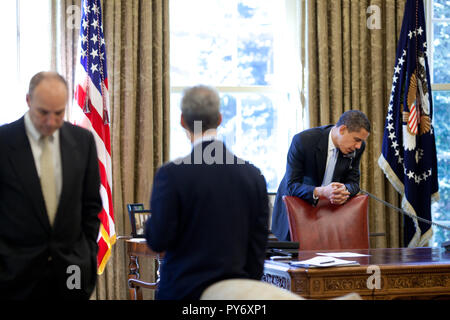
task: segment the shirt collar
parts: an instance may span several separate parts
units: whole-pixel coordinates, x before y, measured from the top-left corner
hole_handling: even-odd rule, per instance
[[[337,148],[334,144],[332,140],[331,130],[330,130],[328,142],[328,152],[333,151],[334,149],[338,149]]]
[[[42,135],[40,134],[32,122],[30,117],[29,112],[27,112],[24,117],[25,129],[28,134],[35,142],[39,142]],[[59,136],[59,129],[54,132],[52,136],[50,136],[50,141],[52,141],[57,137]]]
[[[204,142],[208,141],[212,141],[217,139],[215,132],[214,134],[206,134],[196,139],[192,144],[192,148],[193,148],[198,145]]]

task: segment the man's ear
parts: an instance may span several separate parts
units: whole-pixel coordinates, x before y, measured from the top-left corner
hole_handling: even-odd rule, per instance
[[[347,126],[346,125],[342,125],[339,127],[339,131],[340,135],[344,135],[345,131],[347,130]]]
[[[181,115],[180,120],[180,124],[184,129],[188,130],[188,128],[185,122],[183,115]]]
[[[217,123],[217,127],[219,127],[222,122],[222,115],[223,114],[219,113],[218,122]]]
[[[29,108],[31,107],[31,98],[29,94],[27,92],[26,97],[26,101]]]

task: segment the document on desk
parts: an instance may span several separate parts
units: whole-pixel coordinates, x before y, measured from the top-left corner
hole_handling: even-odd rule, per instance
[[[324,256],[317,256],[311,259],[300,261],[294,261],[290,262],[290,265],[295,267],[306,268],[321,268],[325,267],[348,266],[357,266],[360,264],[356,261],[352,261],[340,259],[332,257]]]
[[[351,252],[330,252],[328,253],[317,253],[317,255],[332,257],[342,258],[353,257],[362,257],[369,256],[371,255],[355,253]]]

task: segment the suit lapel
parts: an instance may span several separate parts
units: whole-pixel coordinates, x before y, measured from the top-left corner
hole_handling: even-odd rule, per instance
[[[352,160],[351,158],[347,158],[343,156],[343,155],[339,150],[339,153],[334,172],[333,177],[333,181],[340,181],[340,180],[343,176],[345,171],[350,167],[350,163]]]
[[[339,181],[342,174],[341,174],[343,166],[345,163],[346,162],[341,152],[339,150],[338,156],[335,167],[332,181]]]
[[[25,191],[31,200],[35,208],[34,213],[37,214],[38,218],[45,230],[50,231],[50,223],[47,215],[39,178],[28,138],[25,130],[24,119],[23,117],[16,122],[17,126],[13,127],[13,131],[10,148],[11,148],[11,153],[10,162]]]

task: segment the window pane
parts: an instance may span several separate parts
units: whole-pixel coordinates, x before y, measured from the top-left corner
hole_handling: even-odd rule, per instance
[[[188,83],[203,83],[212,84],[236,82],[231,71],[234,70],[233,58],[235,46],[230,41],[234,32],[232,16],[233,12],[232,1],[191,0],[193,1],[170,1],[171,55],[171,80],[172,86],[182,86]],[[196,10],[192,8],[202,8],[202,10]]]
[[[194,83],[203,83],[217,86],[256,85],[266,85],[271,83],[273,71],[273,64],[272,47],[274,35],[273,17],[278,11],[273,9],[278,2],[271,1],[227,0],[194,0],[186,1],[171,1],[171,78],[172,86],[181,86]],[[207,16],[203,12],[208,12]]]
[[[433,91],[433,98],[434,118],[433,118],[436,141],[438,168],[439,185],[440,201],[432,205],[433,219],[434,221],[446,224],[450,226],[450,135],[448,134],[450,131],[450,124],[448,120],[450,117],[450,110],[448,107],[450,104],[450,91]],[[450,232],[438,227],[433,227],[434,235],[433,245],[437,246],[444,241],[450,239]]]
[[[251,162],[262,171],[265,177],[269,190],[273,190],[278,187],[277,174],[277,168],[282,161],[279,156],[281,150],[272,148],[277,145],[277,133],[281,131],[277,125],[277,113],[273,101],[277,97],[264,94],[251,94],[247,93],[239,94],[232,94],[228,93],[223,95],[222,100],[226,116],[223,126],[219,130],[219,135],[225,137],[224,141],[236,155]]]
[[[0,125],[11,121],[17,118],[16,110],[19,106],[17,105],[15,100],[18,95],[17,84],[18,80],[17,59],[17,48],[16,9],[16,1],[2,1],[2,10],[0,10],[0,28],[2,35],[2,49],[0,52],[0,56],[2,64],[1,70],[3,75],[0,79],[0,95],[2,98],[2,102],[0,105]],[[24,97],[23,99],[22,105],[24,102]]]
[[[269,192],[275,192],[285,172],[287,152],[293,135],[301,130],[301,107],[299,96],[299,41],[297,16],[289,13],[285,1],[261,0],[170,0],[171,42],[171,159],[188,154],[191,148],[180,125],[180,88],[201,84],[215,86],[220,92],[223,121],[218,130],[219,137],[225,142],[228,148],[238,156],[251,162],[260,169],[266,178]],[[292,0],[289,7],[295,7]]]
[[[238,12],[237,24],[240,31],[238,35],[238,64],[239,80],[242,85],[270,85],[273,72],[273,57],[272,53],[274,28],[272,23],[274,19],[271,3],[266,1],[241,1],[237,2]]]
[[[187,136],[184,130],[181,126],[180,122],[181,112],[180,107],[182,95],[179,93],[172,93],[170,99],[171,108],[170,113],[170,159],[173,160],[179,157],[189,154],[191,150],[191,146]]]
[[[50,28],[49,24],[50,18],[50,2],[47,0],[21,0],[19,9],[20,11],[20,42],[17,33],[17,13],[16,1],[9,0],[7,1],[2,1],[2,9],[0,12],[0,27],[2,31],[2,42],[3,46],[0,55],[2,63],[2,71],[5,76],[0,78],[0,94],[3,98],[3,102],[0,106],[0,125],[11,122],[21,117],[28,109],[25,98],[31,76],[40,71],[50,69]]]
[[[434,83],[450,83],[450,68],[447,67],[450,65],[450,24],[446,23],[434,23],[433,46],[434,46],[433,65]]]
[[[49,0],[20,0],[20,29],[21,33],[20,42],[20,59],[21,81],[23,88],[27,89],[29,81],[34,74],[41,71],[45,71],[50,68],[51,54],[50,13]]]
[[[433,18],[450,18],[450,4],[449,0],[433,0]]]

